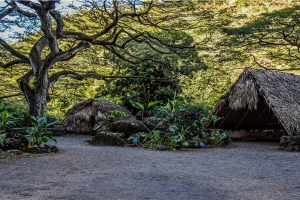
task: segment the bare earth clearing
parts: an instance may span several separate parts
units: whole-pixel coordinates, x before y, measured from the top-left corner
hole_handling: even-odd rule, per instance
[[[60,152],[56,154],[26,158],[10,159],[0,159],[0,189],[0,199],[6,200],[15,199],[28,199],[32,200],[53,199],[85,199],[181,199],[219,199],[224,200],[231,199],[244,200],[248,199],[285,200],[300,199],[300,153],[279,151],[277,143],[255,142],[233,142],[226,148],[188,150],[170,152],[149,150],[141,148],[92,146],[84,142],[88,137],[76,136],[57,137]]]

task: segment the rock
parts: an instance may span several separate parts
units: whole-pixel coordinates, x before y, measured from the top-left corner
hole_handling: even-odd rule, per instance
[[[287,149],[283,146],[279,146],[279,150],[284,150]]]
[[[287,151],[292,151],[293,149],[293,145],[289,144],[286,148]]]
[[[149,130],[153,130],[153,129],[163,132],[169,132],[169,129],[170,125],[167,120],[159,118],[153,117],[145,117],[147,118],[143,118],[142,122],[146,125]]]
[[[294,150],[299,151],[300,151],[300,145],[295,145],[293,148]]]
[[[124,138],[124,133],[106,132],[99,132],[89,140],[87,141],[89,144],[96,145],[101,145],[106,146],[104,145],[113,146],[124,146],[128,143],[127,142]]]
[[[282,146],[286,147],[287,145],[287,144],[286,140],[287,136],[282,136],[280,139],[279,145]]]
[[[280,141],[279,146],[280,144],[279,150],[294,151],[300,151],[300,136],[282,136],[280,139]]]
[[[138,120],[142,120],[147,117],[152,117],[153,116],[153,112],[151,111],[139,111],[136,115],[136,119]]]
[[[157,148],[158,150],[163,151],[172,151],[173,149],[171,146],[161,145],[158,147]]]
[[[136,118],[130,117],[132,118],[126,118],[117,120],[114,122],[113,123],[110,130],[113,132],[117,132],[124,133],[125,137],[127,137],[135,133],[142,132],[148,132],[148,129],[146,125],[141,121],[134,119]]]
[[[23,151],[26,152],[36,154],[49,153],[53,152],[54,153],[58,152],[58,148],[56,146],[52,146],[46,145],[43,147],[39,147],[35,146],[31,148],[24,149]]]
[[[21,155],[22,153],[22,151],[21,150],[13,149],[9,149],[11,150],[7,150],[2,152],[0,152],[1,157],[2,156],[17,155]]]
[[[26,138],[26,137],[19,133],[7,133],[5,136],[4,145],[3,150],[16,149],[21,150],[25,148],[27,148],[29,142]]]
[[[65,129],[59,128],[47,128],[47,132],[48,131],[53,133],[53,136],[61,136],[65,133],[64,130]]]

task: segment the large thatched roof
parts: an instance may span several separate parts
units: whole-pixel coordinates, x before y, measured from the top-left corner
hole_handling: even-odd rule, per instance
[[[123,108],[122,107],[107,100],[100,98],[93,98],[82,102],[75,105],[70,109],[69,109],[65,115],[65,119],[64,119],[62,124],[65,130],[71,132],[82,133],[86,133],[90,131],[91,127],[92,126],[96,126],[101,124],[106,118],[106,113],[111,112],[109,111],[116,110],[121,111],[126,113],[126,116],[132,116],[132,115],[127,109]]]
[[[215,128],[220,128],[228,130],[276,130],[283,129],[290,135],[300,133],[300,76],[280,72],[276,71],[258,70],[247,68],[240,76],[227,93],[221,98],[212,114],[223,118],[215,124]],[[212,124],[209,125],[211,128]]]

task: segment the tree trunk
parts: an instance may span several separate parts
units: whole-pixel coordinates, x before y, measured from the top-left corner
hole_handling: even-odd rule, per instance
[[[34,86],[32,89],[28,83],[28,82],[20,80],[19,84],[21,89],[26,99],[28,106],[28,115],[33,116],[39,118],[43,116],[44,115],[44,111],[49,100],[48,95],[49,86],[48,82],[49,82],[47,73],[45,73],[38,76],[35,76]]]
[[[43,116],[44,115],[44,111],[47,103],[47,101],[42,100],[45,98],[41,97],[43,98],[37,98],[31,99],[28,103],[27,101],[28,105],[28,115],[33,116],[39,118]]]

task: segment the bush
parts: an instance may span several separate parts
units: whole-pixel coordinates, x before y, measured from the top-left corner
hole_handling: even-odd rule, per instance
[[[48,118],[44,117],[37,119],[36,118],[31,116],[27,119],[30,121],[33,126],[34,127],[28,127],[23,135],[28,139],[29,143],[29,145],[33,146],[35,145],[39,146],[44,143],[46,143],[51,140],[56,142],[57,141],[53,138],[53,133],[51,132],[46,131],[46,128],[56,123],[57,122],[54,122],[49,124],[47,123],[47,119]]]

